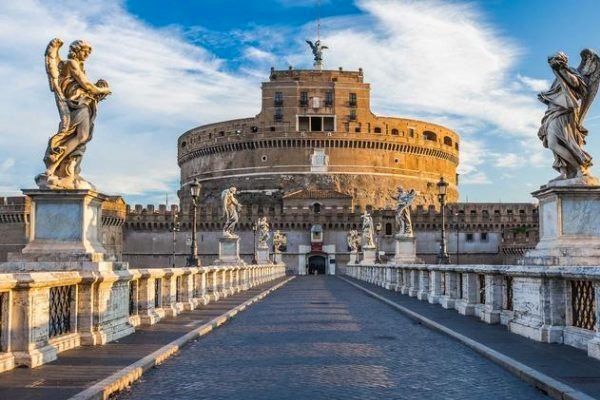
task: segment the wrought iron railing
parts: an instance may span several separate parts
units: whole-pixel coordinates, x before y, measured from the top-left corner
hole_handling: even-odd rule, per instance
[[[50,289],[49,300],[49,336],[50,338],[62,335],[71,332],[71,307],[74,299],[75,285],[51,287]]]
[[[440,273],[440,282],[442,294],[443,295],[445,296],[447,294],[446,285],[446,277],[444,272]]]
[[[176,302],[181,302],[181,288],[182,280],[181,276],[177,276],[176,279],[176,287],[175,294]]]
[[[162,289],[162,279],[160,278],[156,278],[155,281],[155,291],[154,296],[155,294],[154,300],[154,304],[155,308],[157,308],[161,307]]]
[[[130,281],[129,288],[129,314],[130,316],[139,314],[138,313],[138,282],[136,281]]]
[[[479,303],[481,304],[485,304],[486,290],[485,277],[486,276],[482,274],[478,274],[479,288]]]
[[[506,302],[504,306],[504,309],[512,311],[513,309],[513,277],[509,276],[505,276],[507,277],[504,277],[505,289],[505,296]]]
[[[594,287],[592,281],[574,280],[571,283],[572,299],[571,297],[572,309],[572,325],[583,329],[594,330],[596,319],[596,306]]]

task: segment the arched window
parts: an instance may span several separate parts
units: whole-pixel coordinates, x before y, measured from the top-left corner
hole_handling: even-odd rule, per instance
[[[391,236],[393,234],[392,229],[392,223],[389,223],[389,222],[385,224],[385,235]]]
[[[399,133],[398,129],[392,129],[391,132],[392,135],[399,135]]]
[[[433,132],[429,131],[425,131],[424,133],[423,131],[423,136],[425,140],[433,141],[437,141],[437,135]]]
[[[375,127],[374,130],[375,133],[381,133],[381,128],[379,127]]]
[[[443,143],[448,146],[452,146],[453,142],[451,138],[447,136],[445,136],[443,140]]]

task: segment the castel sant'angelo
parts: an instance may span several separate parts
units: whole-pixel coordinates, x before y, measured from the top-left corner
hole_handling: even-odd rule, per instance
[[[448,252],[455,263],[506,263],[534,246],[538,239],[537,206],[530,203],[458,203],[458,167],[460,142],[458,134],[445,127],[424,121],[375,115],[370,108],[370,86],[364,79],[363,71],[323,70],[320,56],[315,55],[314,69],[271,69],[268,81],[262,84],[262,104],[260,112],[254,117],[219,122],[194,128],[182,134],[177,141],[180,172],[179,206],[127,205],[118,195],[103,203],[102,243],[115,257],[143,267],[184,266],[190,251],[192,225],[189,183],[197,180],[202,185],[197,214],[198,250],[202,264],[208,265],[216,259],[224,222],[221,196],[224,190],[235,185],[241,208],[237,228],[240,239],[240,256],[250,263],[256,250],[256,224],[259,218],[267,217],[272,230],[280,230],[288,239],[282,256],[289,273],[303,274],[312,271],[333,274],[349,260],[348,231],[361,228],[361,213],[369,211],[378,227],[377,240],[379,250],[387,255],[394,253],[395,217],[395,196],[400,185],[406,190],[415,189],[418,195],[411,209],[417,256],[425,262],[434,262],[439,251],[441,222],[436,184],[442,177],[448,183],[445,227],[448,233]],[[0,261],[5,260],[8,252],[17,252],[25,246],[30,226],[30,200],[25,197],[0,198]]]
[[[459,136],[446,127],[422,121],[393,117],[376,116],[370,108],[370,85],[364,81],[363,71],[325,70],[298,70],[290,68],[286,70],[271,70],[269,81],[262,84],[262,109],[255,117],[225,121],[197,127],[183,134],[178,141],[178,163],[181,169],[181,186],[180,197],[184,206],[188,201],[185,186],[197,177],[202,185],[202,202],[218,202],[220,192],[227,187],[236,185],[244,201],[280,204],[285,196],[300,190],[337,192],[350,196],[355,205],[384,208],[399,186],[416,189],[419,194],[416,204],[434,204],[437,192],[436,183],[441,176],[450,183],[448,200],[452,202],[458,199],[456,168],[459,160]]]

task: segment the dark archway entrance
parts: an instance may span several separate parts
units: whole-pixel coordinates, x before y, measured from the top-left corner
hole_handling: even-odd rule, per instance
[[[309,256],[308,261],[308,273],[312,275],[313,274],[317,273],[318,274],[326,274],[326,263],[327,259],[325,256],[319,255],[312,255],[314,256]]]

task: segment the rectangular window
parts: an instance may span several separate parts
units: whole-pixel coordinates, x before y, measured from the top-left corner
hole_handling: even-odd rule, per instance
[[[275,121],[279,121],[283,120],[283,112],[282,108],[277,107],[275,111]]]
[[[467,233],[466,236],[466,241],[468,242],[472,242],[474,240],[474,236],[473,233]]]
[[[408,133],[409,137],[413,138],[415,135],[415,128],[408,128]]]
[[[300,116],[299,119],[299,131],[309,131],[309,117],[304,116]]]
[[[322,131],[322,118],[318,117],[312,117],[311,120],[310,125],[311,131]]]
[[[335,130],[334,123],[334,117],[324,117],[324,130],[327,131],[333,131]]]
[[[356,120],[357,116],[356,115],[356,110],[354,109],[352,109],[350,110],[349,119],[353,121]]]
[[[283,93],[281,92],[276,92],[275,94],[274,103],[275,107],[281,107],[283,104]]]
[[[300,106],[306,107],[307,105],[308,107],[308,92],[303,91],[303,92],[300,93]]]
[[[357,98],[356,93],[350,93],[349,96],[349,106],[352,107],[356,107],[357,105]]]
[[[481,231],[480,236],[481,241],[488,241],[488,233],[486,232],[482,232]]]
[[[330,91],[329,91],[325,93],[325,106],[327,107],[331,107],[333,104],[333,93]]]

